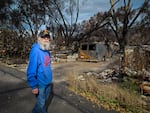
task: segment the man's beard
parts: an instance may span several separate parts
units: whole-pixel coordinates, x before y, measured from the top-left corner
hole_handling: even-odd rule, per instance
[[[50,48],[50,42],[44,42],[44,43],[40,41],[38,41],[39,44],[41,49],[44,50],[49,50]]]

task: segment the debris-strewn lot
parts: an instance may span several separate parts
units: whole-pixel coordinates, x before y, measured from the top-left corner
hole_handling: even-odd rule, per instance
[[[53,63],[52,66],[54,74],[54,92],[55,94],[51,104],[48,110],[48,112],[54,113],[58,112],[59,113],[71,113],[69,112],[80,113],[119,113],[114,110],[107,110],[97,106],[97,105],[92,103],[84,98],[68,90],[68,86],[66,83],[66,72],[69,72],[69,70],[75,70],[73,71],[84,72],[80,66],[84,67],[83,69],[88,70],[88,66],[92,70],[97,70],[99,67],[99,63],[94,63],[92,66],[90,63],[86,62],[64,62],[62,63]],[[24,72],[26,71],[27,64],[9,64],[0,63],[0,74],[2,83],[1,84],[1,90],[0,97],[1,101],[4,101],[0,104],[1,108],[0,111],[3,113],[12,113],[12,111],[16,113],[27,113],[31,112],[32,108],[34,105],[35,99],[33,95],[31,93],[31,89],[27,86],[26,81],[26,77]],[[23,106],[26,105],[26,107]],[[10,67],[12,68],[7,68]],[[16,69],[11,69],[14,68]],[[21,110],[24,109],[23,111]]]
[[[108,108],[109,109],[115,109],[115,110],[119,109],[118,106],[130,111],[132,113],[140,113],[144,112],[147,113],[147,110],[149,110],[150,101],[150,97],[147,94],[145,95],[140,96],[141,93],[140,88],[140,84],[142,83],[142,79],[137,75],[146,74],[144,75],[149,74],[148,72],[144,70],[140,71],[135,71],[130,68],[126,67],[122,68],[122,65],[120,61],[120,57],[119,56],[115,56],[111,58],[110,58],[105,61],[96,62],[92,62],[76,61],[75,57],[72,61],[71,57],[67,57],[70,59],[69,60],[63,59],[52,63],[52,67],[54,72],[54,82],[56,83],[63,82],[67,82],[71,81],[71,85],[69,82],[69,87],[75,86],[75,89],[71,91],[75,91],[76,93],[81,95],[95,103],[99,103],[101,105],[105,105],[104,107]],[[6,65],[25,72],[26,70],[27,64],[8,64]],[[88,95],[94,95],[94,91],[97,92],[101,92],[96,94],[100,101],[99,102],[91,96]],[[120,85],[123,89],[118,89],[118,86],[116,86],[116,83]],[[138,110],[138,107],[142,107],[143,109],[142,111]],[[127,112],[123,110],[117,110],[120,112]],[[92,88],[88,85],[93,84]],[[70,79],[70,75],[74,77]],[[109,97],[111,98],[105,98],[105,96]],[[138,95],[135,98],[134,95]],[[129,108],[131,107],[135,109],[133,109]],[[132,92],[133,93],[128,93],[128,92]],[[123,102],[124,104],[120,103]],[[77,91],[80,90],[79,92]],[[117,92],[112,92],[115,91]],[[111,95],[114,94],[116,95]],[[112,107],[107,107],[110,106]]]

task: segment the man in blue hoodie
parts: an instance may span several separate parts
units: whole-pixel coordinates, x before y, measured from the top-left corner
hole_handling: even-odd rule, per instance
[[[46,30],[42,30],[39,34],[37,39],[37,43],[33,44],[30,52],[28,68],[27,69],[27,80],[29,84],[29,85],[32,89],[32,92],[35,96],[36,94],[37,101],[34,108],[33,107],[32,113],[47,113],[46,110],[46,103],[50,94],[51,90],[52,90],[50,85],[52,82],[52,77],[51,60],[51,56],[49,51],[50,45],[50,37],[51,39],[49,32]]]

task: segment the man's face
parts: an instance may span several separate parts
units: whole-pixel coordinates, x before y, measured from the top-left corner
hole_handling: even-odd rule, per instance
[[[49,50],[50,48],[50,37],[39,37],[38,39],[38,43],[39,43],[42,50]]]

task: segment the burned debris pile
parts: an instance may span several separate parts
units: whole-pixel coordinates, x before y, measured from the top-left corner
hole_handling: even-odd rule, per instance
[[[84,73],[79,75],[78,79],[81,80],[85,80],[84,77],[89,76],[93,77],[100,81],[101,82],[109,83],[116,82],[121,82],[123,79],[124,74],[120,73],[119,70],[113,68],[111,69],[106,69],[100,72],[94,72],[92,71],[88,72],[84,72]]]

